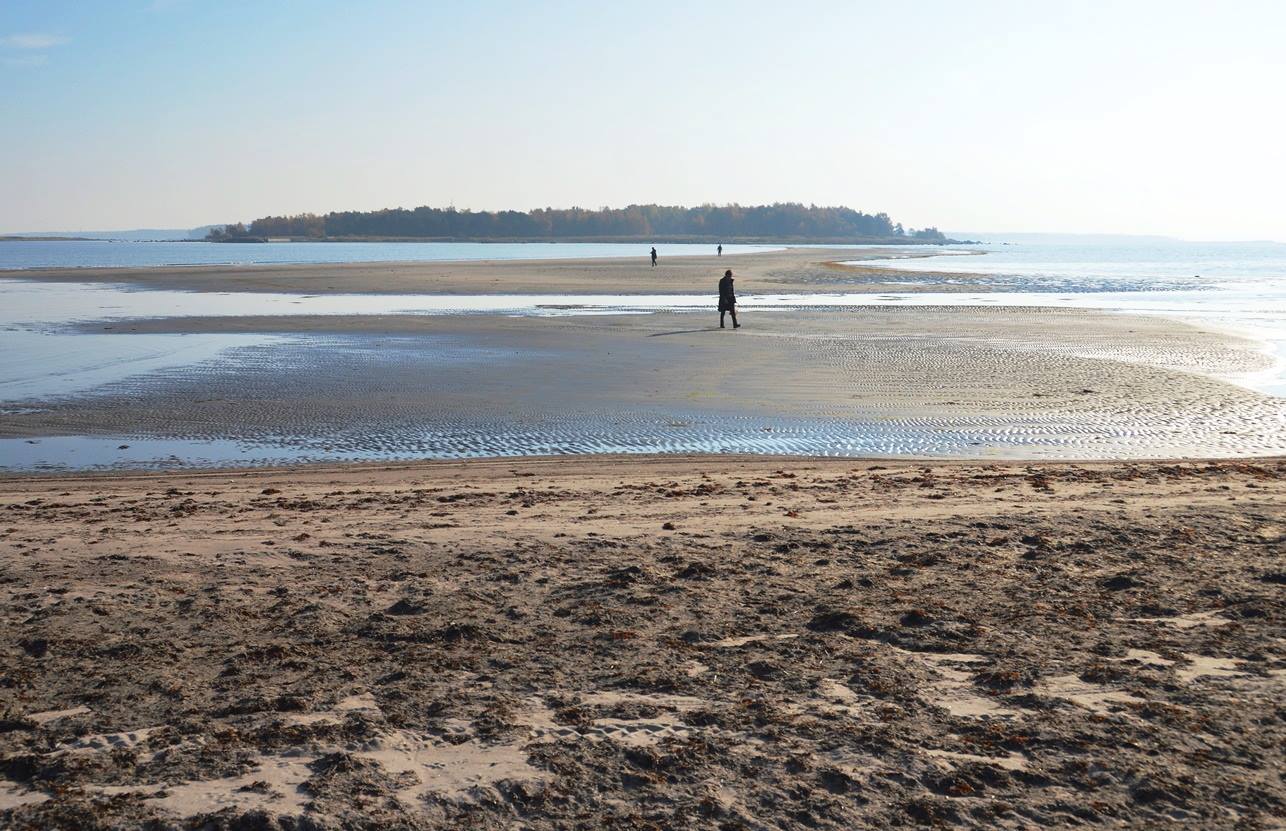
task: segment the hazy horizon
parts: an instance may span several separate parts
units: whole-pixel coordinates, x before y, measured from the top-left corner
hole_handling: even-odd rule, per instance
[[[300,7],[156,0],[83,9],[73,4],[17,2],[0,9],[0,78],[7,91],[6,126],[0,133],[0,233],[192,227],[269,215],[427,205],[487,210],[600,205],[805,202],[886,213],[909,227],[1012,229],[991,234],[1126,234],[1208,241],[1286,240],[1278,196],[1286,187],[1286,167],[1278,147],[1286,117],[1274,102],[1286,78],[1286,57],[1277,44],[1286,8],[1269,2],[1094,4],[1071,8],[992,2],[966,7],[930,2],[908,15],[877,4],[803,3],[785,17],[774,4],[729,3],[620,5],[496,3],[430,8],[405,1],[358,8],[326,1]]]

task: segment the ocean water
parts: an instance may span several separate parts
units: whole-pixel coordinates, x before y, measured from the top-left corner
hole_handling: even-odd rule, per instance
[[[492,260],[633,257],[648,258],[651,245],[644,243],[458,243],[436,242],[298,242],[255,244],[234,244],[195,242],[151,242],[91,240],[42,240],[0,241],[0,269],[108,267],[150,267],[188,265],[227,265]],[[716,253],[714,244],[657,244],[659,256],[708,255]],[[725,244],[725,255],[779,250],[781,246]]]
[[[861,262],[901,271],[980,275],[986,279],[969,279],[969,284],[1016,291],[1098,292],[1105,291],[1156,291],[1265,286],[1280,290],[1286,279],[1286,243],[1264,242],[1189,242],[1169,240],[1134,240],[1115,242],[1001,242],[933,250],[933,256],[923,258],[911,256],[925,251],[909,251],[906,258]]]

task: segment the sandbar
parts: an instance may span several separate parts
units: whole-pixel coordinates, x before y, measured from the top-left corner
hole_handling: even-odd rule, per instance
[[[803,248],[787,248],[777,251],[721,256],[662,256],[657,267],[652,267],[646,257],[544,260],[516,260],[150,267],[146,268],[89,268],[0,270],[0,279],[119,283],[140,287],[204,291],[327,293],[562,294],[652,294],[712,292],[724,269],[732,269],[745,284],[761,292],[831,292],[841,290],[962,290],[958,280],[907,285],[905,273],[858,268],[843,261],[903,257],[931,257],[935,250]]]

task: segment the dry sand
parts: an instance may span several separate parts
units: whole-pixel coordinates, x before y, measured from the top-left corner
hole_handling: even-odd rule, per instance
[[[762,458],[570,459],[0,481],[0,823],[12,828],[674,828],[1045,827],[1279,828],[1286,806],[1283,781],[1286,545],[1286,463],[1024,465],[875,463]]]

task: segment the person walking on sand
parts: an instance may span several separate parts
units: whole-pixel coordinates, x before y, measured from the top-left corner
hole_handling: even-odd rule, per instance
[[[740,328],[736,314],[736,299],[733,286],[734,278],[731,270],[727,270],[719,282],[719,297],[718,308],[720,315],[720,328],[726,328],[724,321],[726,313],[731,315],[734,329]]]
[[[717,247],[717,255],[721,257],[723,247],[720,243]]]
[[[657,265],[657,250],[653,246],[650,253],[651,259],[651,266],[654,267]]]

